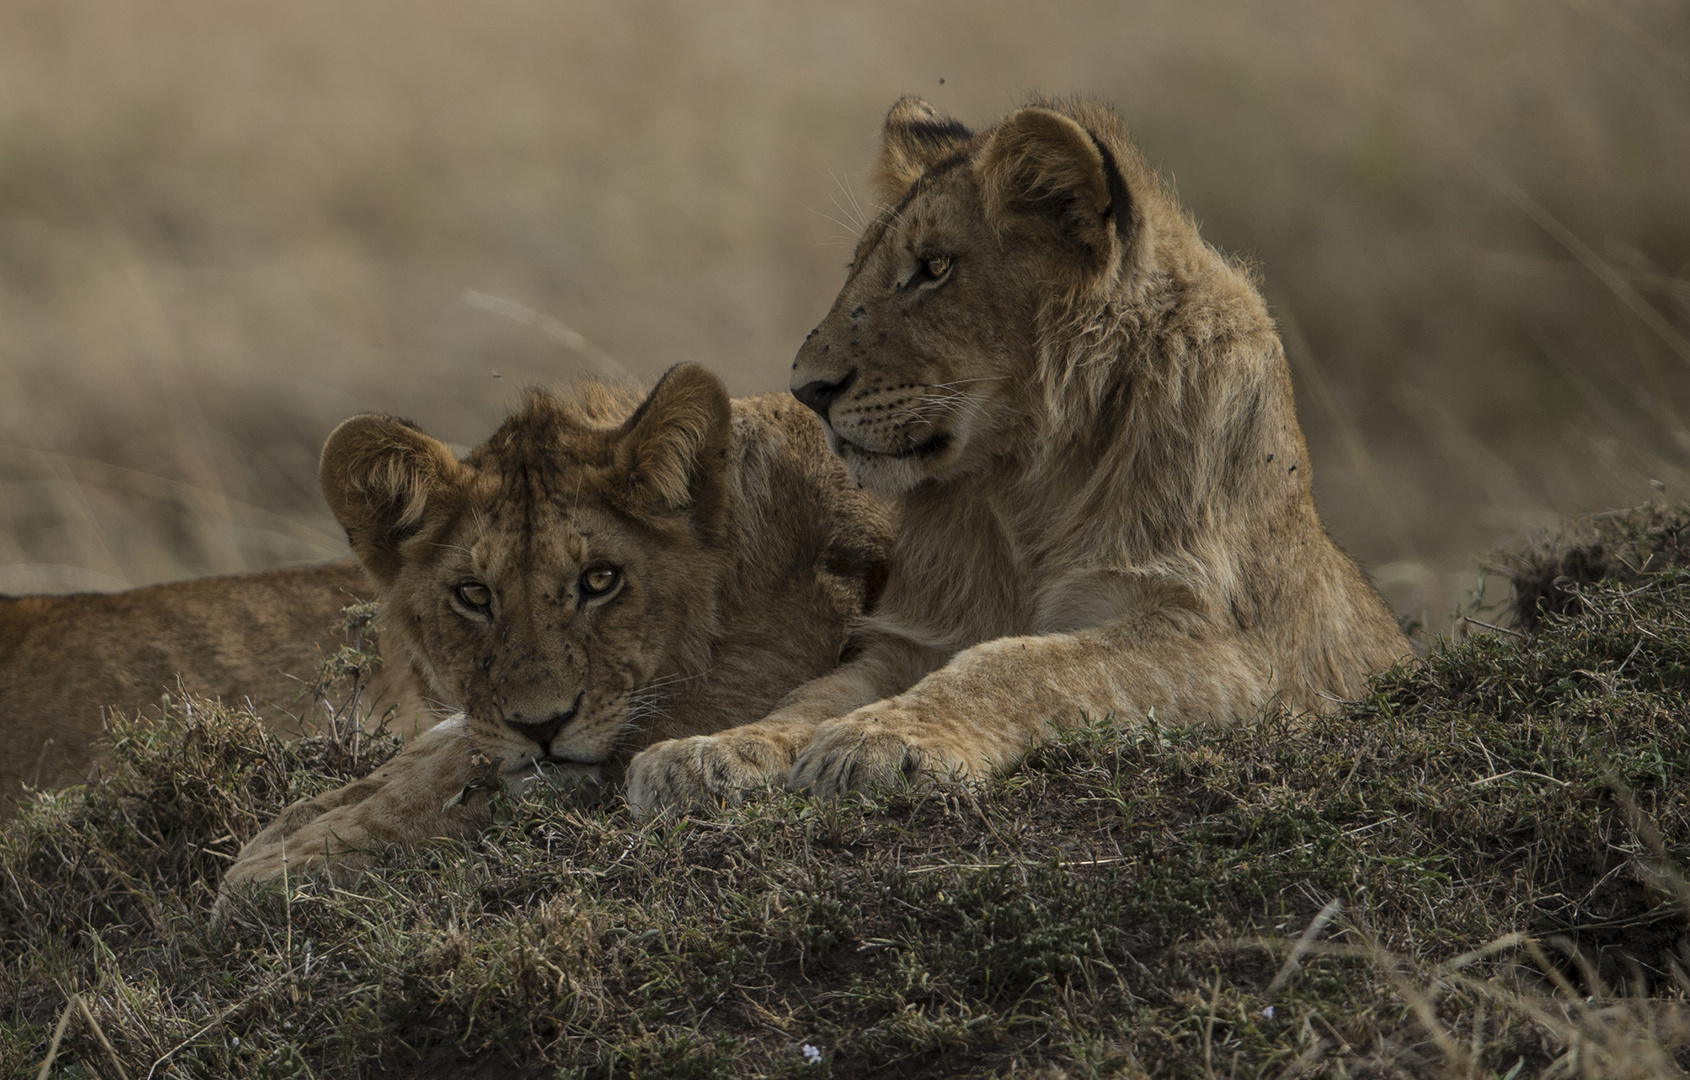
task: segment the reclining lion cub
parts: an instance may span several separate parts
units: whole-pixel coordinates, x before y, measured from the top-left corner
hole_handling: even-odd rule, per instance
[[[24,787],[56,788],[85,779],[101,757],[105,709],[133,712],[156,708],[161,694],[179,689],[232,702],[247,701],[281,735],[297,735],[301,693],[317,673],[323,654],[345,643],[336,630],[344,607],[372,595],[369,581],[354,561],[207,578],[102,594],[0,597],[0,723],[4,723],[9,751],[0,762],[0,820],[10,815]],[[399,669],[380,672],[371,699],[379,710],[390,704],[424,724],[430,719]]]
[[[1410,647],[1367,578],[1326,536],[1311,495],[1309,462],[1277,329],[1247,272],[1209,247],[1106,106],[1086,101],[1037,102],[977,134],[909,97],[890,110],[874,172],[885,210],[863,235],[838,300],[797,354],[792,390],[825,421],[829,443],[865,488],[896,499],[901,518],[888,584],[857,658],[796,692],[769,718],[727,732],[652,746],[630,764],[628,797],[640,808],[714,799],[771,781],[818,793],[911,779],[980,777],[1013,765],[1034,746],[1087,717],[1234,722],[1272,704],[1313,711],[1360,692],[1368,676],[1408,655]]]
[[[436,726],[368,778],[292,807],[250,842],[225,876],[224,887],[320,866],[345,874],[363,869],[381,844],[476,832],[487,824],[490,792],[519,789],[540,771],[617,779],[627,755],[654,740],[714,730],[772,708],[786,692],[837,665],[849,622],[861,613],[882,579],[892,529],[885,509],[858,490],[826,448],[816,419],[785,395],[730,401],[718,379],[701,367],[686,364],[667,373],[644,402],[592,383],[565,401],[535,391],[488,441],[459,463],[446,447],[403,421],[381,415],[352,418],[334,432],[324,449],[320,475],[329,504],[378,589],[389,646],[413,662],[437,698],[465,714]]]

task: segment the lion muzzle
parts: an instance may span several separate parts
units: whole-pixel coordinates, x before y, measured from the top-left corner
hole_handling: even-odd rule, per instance
[[[824,378],[805,380],[799,385],[802,373],[795,377],[792,393],[801,403],[815,412],[827,423],[830,406],[847,392],[857,379],[858,371],[853,369],[842,377],[834,380]]]
[[[529,722],[510,717],[503,718],[503,722],[512,730],[525,738],[533,740],[540,748],[543,754],[549,754],[552,741],[563,728],[567,724],[577,716],[584,697],[584,690],[578,694],[569,709],[554,714],[543,721]]]

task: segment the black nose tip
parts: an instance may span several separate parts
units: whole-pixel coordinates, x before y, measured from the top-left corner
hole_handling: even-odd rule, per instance
[[[853,370],[837,381],[815,380],[793,390],[793,394],[800,402],[826,419],[830,406],[850,388],[857,376],[857,371]]]
[[[568,710],[554,714],[544,721],[526,722],[520,719],[520,714],[516,717],[505,717],[505,723],[519,734],[536,742],[544,753],[549,753],[552,740],[562,728],[578,714],[584,692],[582,691]]]

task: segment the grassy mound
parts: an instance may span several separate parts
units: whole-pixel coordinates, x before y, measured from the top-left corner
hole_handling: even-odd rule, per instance
[[[1690,1063],[1690,849],[1690,572],[1589,531],[1516,563],[1534,629],[1473,636],[1379,679],[1368,698],[1333,719],[1297,725],[1275,717],[1232,732],[1095,725],[1044,751],[1018,773],[978,788],[823,801],[781,794],[716,816],[637,824],[614,796],[544,794],[503,808],[496,828],[476,843],[442,842],[402,855],[349,891],[307,879],[245,897],[222,928],[207,918],[220,869],[242,841],[287,802],[373,766],[381,747],[351,753],[343,739],[279,745],[241,713],[187,701],[162,726],[118,728],[112,778],[101,788],[43,797],[0,833],[0,1069],[28,1076],[52,1055],[54,1076],[336,1077],[1157,1076],[1671,1076]],[[1638,542],[1684,519],[1651,510],[1625,520]],[[1596,543],[1619,573],[1564,573],[1597,564]]]
[[[1648,580],[1670,570],[1690,567],[1690,506],[1653,505],[1597,515],[1578,524],[1568,536],[1544,537],[1521,552],[1506,553],[1497,561],[1513,587],[1510,611],[1515,626],[1532,631],[1544,616],[1562,615],[1582,610],[1582,589],[1602,581],[1620,585]]]

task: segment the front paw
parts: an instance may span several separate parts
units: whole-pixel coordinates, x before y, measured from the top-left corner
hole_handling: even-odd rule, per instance
[[[637,754],[629,765],[626,778],[626,797],[637,817],[649,817],[666,808],[700,808],[737,803],[745,791],[774,784],[790,764],[790,756],[776,746],[752,736],[723,734],[691,737],[656,743]]]
[[[361,819],[363,804],[353,803],[291,821],[285,816],[246,845],[224,876],[220,891],[226,892],[247,882],[280,882],[286,874],[298,878],[328,869],[330,880],[344,885],[374,864],[374,853],[392,841],[391,831],[371,827]],[[295,805],[303,810],[311,809],[308,803]],[[293,827],[276,828],[285,824]]]
[[[245,844],[224,877],[222,890],[250,881],[264,882],[283,879],[285,866],[291,866],[294,873],[321,865],[324,859],[325,842],[332,841],[336,823],[358,813],[360,807],[380,792],[385,782],[384,768],[372,775],[309,799],[300,800],[290,805],[272,822]]]
[[[916,786],[937,782],[961,782],[986,774],[987,767],[912,712],[899,706],[867,706],[844,717],[823,724],[805,749],[801,751],[785,782],[789,789],[817,794],[835,794],[850,790]]]

